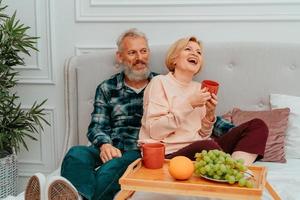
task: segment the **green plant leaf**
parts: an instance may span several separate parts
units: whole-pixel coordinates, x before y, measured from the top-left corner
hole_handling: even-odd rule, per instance
[[[38,139],[34,136],[44,130],[44,125],[50,125],[45,117],[46,113],[43,107],[47,100],[42,101],[41,103],[35,102],[33,104],[29,109],[25,110],[21,109],[21,105],[19,96],[11,90],[19,83],[16,77],[19,73],[14,67],[17,65],[25,65],[24,58],[20,56],[25,54],[29,56],[31,51],[38,51],[36,44],[38,37],[28,36],[27,32],[30,28],[17,19],[17,14],[16,10],[11,16],[5,15],[5,9],[8,7],[2,5],[2,0],[0,2],[0,157],[7,154],[1,152],[12,152],[12,149],[19,153],[21,146],[28,150],[28,147],[26,143],[25,138],[36,140]]]

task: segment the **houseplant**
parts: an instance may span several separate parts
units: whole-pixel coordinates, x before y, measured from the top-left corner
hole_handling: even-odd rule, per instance
[[[30,50],[37,50],[35,47],[37,37],[30,37],[26,32],[30,27],[26,26],[16,19],[16,12],[11,16],[6,15],[4,11],[8,7],[2,5],[2,0],[0,0],[0,165],[0,199],[6,195],[16,193],[16,157],[15,153],[19,152],[22,146],[28,150],[28,146],[26,145],[25,138],[37,140],[34,134],[38,134],[40,129],[43,130],[43,124],[49,124],[44,117],[46,113],[42,107],[46,100],[40,103],[35,102],[32,107],[26,110],[22,109],[19,96],[13,91],[18,82],[17,78],[18,72],[13,67],[19,65],[24,65],[24,58],[20,56],[25,54],[30,56]],[[14,185],[11,188],[10,185]],[[11,178],[14,180],[9,180]]]

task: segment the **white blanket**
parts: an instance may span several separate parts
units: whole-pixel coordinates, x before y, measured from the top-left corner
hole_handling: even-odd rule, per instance
[[[283,164],[279,163],[263,162],[259,162],[255,163],[256,165],[265,166],[268,168],[267,179],[277,192],[283,200],[300,200],[300,159],[288,159],[287,162]],[[170,195],[154,193],[144,192],[136,192],[130,200],[218,200],[214,198],[191,197],[192,196]],[[5,200],[24,200],[24,193],[20,193],[17,197],[8,196]],[[263,200],[272,200],[272,198],[265,189],[263,196]]]
[[[255,163],[256,165],[265,166],[268,168],[267,179],[277,192],[283,200],[300,200],[300,159],[288,159],[287,163],[283,164],[279,163],[263,162],[259,162]],[[173,195],[160,194],[156,193],[142,192],[136,192],[131,199],[132,200],[191,200],[218,200],[214,198],[207,198],[187,196]],[[263,200],[272,200],[272,198],[265,189],[263,196]]]

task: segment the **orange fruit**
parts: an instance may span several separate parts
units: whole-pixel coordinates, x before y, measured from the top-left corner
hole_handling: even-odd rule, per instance
[[[170,160],[168,170],[171,176],[176,179],[181,180],[185,180],[189,179],[192,175],[194,171],[194,165],[192,161],[188,158],[184,156],[176,156]]]

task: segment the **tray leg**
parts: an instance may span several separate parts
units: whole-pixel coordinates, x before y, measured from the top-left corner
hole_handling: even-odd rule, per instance
[[[281,200],[280,196],[278,194],[273,187],[267,180],[265,186],[267,190],[274,200]]]
[[[133,195],[135,191],[129,190],[121,190],[114,199],[117,200],[125,200],[132,196]]]

